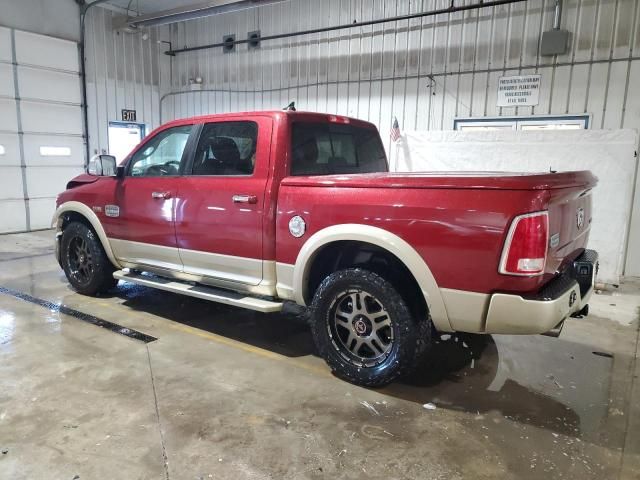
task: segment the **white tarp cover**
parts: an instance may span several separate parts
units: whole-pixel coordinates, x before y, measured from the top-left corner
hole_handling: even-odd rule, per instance
[[[405,131],[398,142],[392,146],[391,159],[392,170],[401,171],[493,171],[534,172],[590,170],[598,177],[599,182],[593,193],[593,224],[588,247],[598,251],[600,255],[600,269],[599,280],[609,283],[618,283],[623,272],[626,243],[631,209],[636,166],[635,150],[638,144],[638,134],[634,129],[616,130],[536,131],[494,131],[472,132],[448,131]]]

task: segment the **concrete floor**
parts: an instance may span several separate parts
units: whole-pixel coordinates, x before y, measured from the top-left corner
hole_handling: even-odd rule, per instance
[[[640,282],[627,281],[618,290],[595,296],[590,318],[570,320],[560,338],[495,336],[486,338],[454,336],[437,344],[430,360],[413,378],[377,391],[359,388],[334,378],[314,351],[308,328],[294,313],[263,315],[124,284],[106,298],[83,297],[71,291],[52,255],[52,231],[0,237],[0,286],[64,305],[158,338],[146,344],[48,308],[0,293],[0,478],[5,479],[209,479],[387,478],[392,479],[541,479],[640,479],[640,364],[637,360]]]

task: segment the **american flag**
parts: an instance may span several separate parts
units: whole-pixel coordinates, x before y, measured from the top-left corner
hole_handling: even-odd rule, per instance
[[[392,127],[390,131],[390,136],[392,141],[395,142],[400,139],[401,134],[397,118],[395,116],[394,119]]]

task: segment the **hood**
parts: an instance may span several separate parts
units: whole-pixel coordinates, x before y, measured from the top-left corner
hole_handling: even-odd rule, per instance
[[[84,184],[88,184],[96,182],[100,177],[95,175],[91,175],[84,173],[75,177],[68,182],[66,186],[67,190]]]

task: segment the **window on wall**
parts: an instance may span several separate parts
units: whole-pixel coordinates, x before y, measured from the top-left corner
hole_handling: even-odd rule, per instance
[[[585,129],[589,128],[590,115],[543,116],[517,117],[494,117],[472,118],[462,118],[454,119],[454,130],[465,131],[482,131],[515,130],[527,131],[536,130],[572,130]]]
[[[39,151],[41,156],[71,156],[71,148],[67,147],[51,146],[40,146]]]

